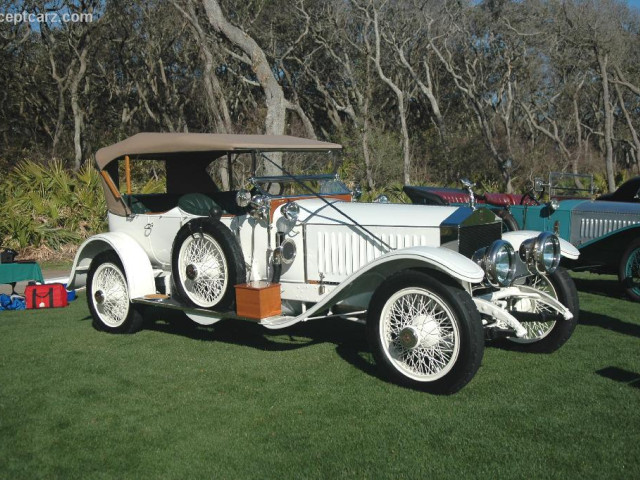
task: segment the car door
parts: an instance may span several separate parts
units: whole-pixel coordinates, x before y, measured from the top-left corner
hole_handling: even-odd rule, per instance
[[[141,224],[143,234],[145,238],[152,263],[161,268],[167,270],[171,268],[171,253],[173,242],[177,233],[183,224],[187,222],[189,218],[176,207],[166,212],[157,214],[151,214],[145,215],[146,219],[143,225]]]

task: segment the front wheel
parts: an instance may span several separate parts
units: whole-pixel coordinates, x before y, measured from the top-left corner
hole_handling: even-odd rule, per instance
[[[524,280],[525,284],[535,288],[547,294],[556,299],[566,307],[573,314],[573,318],[569,320],[523,322],[523,326],[527,330],[527,334],[521,338],[509,337],[514,349],[537,353],[551,353],[560,348],[571,336],[578,322],[579,312],[579,303],[577,291],[573,280],[564,268],[559,267],[551,275],[531,275]],[[542,302],[530,299],[521,299],[511,307],[515,310],[525,312],[555,314],[555,310]]]
[[[630,299],[637,302],[640,302],[640,239],[637,239],[632,242],[622,256],[619,268],[619,280],[625,290],[625,292]]]
[[[98,330],[114,333],[134,333],[142,328],[143,317],[130,301],[126,277],[120,258],[113,252],[109,251],[97,255],[91,263],[87,280],[87,301],[93,319],[92,324]]]
[[[397,273],[386,280],[375,291],[370,304],[367,321],[367,334],[376,362],[383,374],[393,381],[433,393],[450,394],[457,392],[471,380],[479,368],[484,350],[482,323],[476,307],[468,293],[454,285],[421,271],[408,270]]]

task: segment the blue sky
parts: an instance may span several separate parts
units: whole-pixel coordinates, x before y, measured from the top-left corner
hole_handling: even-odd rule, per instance
[[[640,9],[640,0],[628,0],[628,4],[636,8],[636,9]]]

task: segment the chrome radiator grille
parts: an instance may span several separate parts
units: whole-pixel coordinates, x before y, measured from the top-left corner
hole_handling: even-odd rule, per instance
[[[459,227],[458,243],[459,253],[469,258],[480,248],[488,246],[494,241],[500,239],[502,234],[502,226],[501,221],[487,224],[464,226]]]

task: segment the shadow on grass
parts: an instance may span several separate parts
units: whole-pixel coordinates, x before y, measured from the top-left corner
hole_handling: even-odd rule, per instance
[[[309,347],[316,344],[327,343],[335,345],[337,354],[345,361],[367,374],[382,380],[377,370],[366,339],[364,326],[356,323],[338,319],[330,319],[306,322],[302,322],[282,330],[269,330],[255,323],[235,320],[222,321],[210,326],[202,326],[194,323],[180,312],[149,308],[145,312],[145,329],[201,341],[220,342],[268,351],[287,351]]]
[[[634,388],[640,389],[640,374],[619,368],[618,367],[610,366],[597,371],[595,373],[601,376],[627,385]]]
[[[613,317],[586,311],[580,311],[579,325],[596,326],[619,333],[632,336],[639,337],[640,339],[640,325],[631,323],[628,323]]]
[[[210,326],[202,326],[193,322],[180,312],[170,311],[160,309],[148,308],[145,312],[145,329],[181,336],[196,340],[222,342],[250,347],[267,351],[283,351],[295,349],[321,343],[332,343],[338,345],[347,344],[357,348],[366,347],[366,341],[364,337],[364,330],[362,326],[337,319],[320,320],[300,323],[282,330],[270,330],[256,323],[240,320],[223,320]]]
[[[630,301],[624,294],[617,277],[607,275],[605,276],[598,276],[594,278],[583,278],[575,276],[573,278],[578,291],[606,297],[629,301]]]

